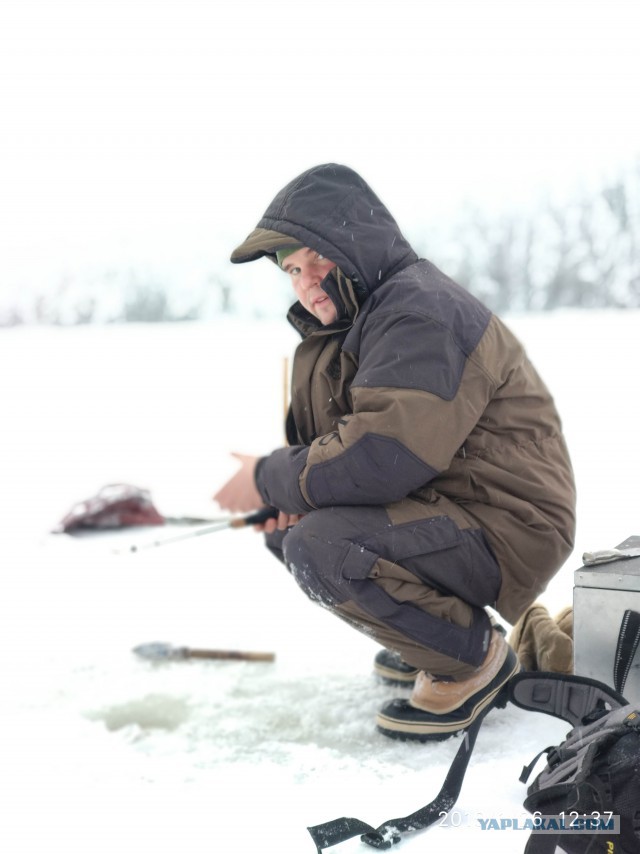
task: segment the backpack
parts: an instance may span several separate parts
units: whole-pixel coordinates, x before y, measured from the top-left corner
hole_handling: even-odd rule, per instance
[[[384,850],[401,841],[402,834],[427,828],[455,806],[479,730],[490,708],[505,706],[510,701],[522,709],[540,712],[564,719],[573,727],[562,744],[543,749],[523,771],[520,780],[526,782],[539,758],[546,753],[548,763],[528,788],[524,806],[534,816],[525,854],[554,854],[557,844],[568,854],[638,854],[640,850],[640,711],[630,706],[622,695],[602,683],[585,677],[536,672],[522,672],[511,679],[492,704],[467,729],[440,791],[434,800],[409,816],[387,820],[376,829],[356,818],[345,817],[308,828],[318,852],[358,835],[369,846]],[[591,817],[590,824],[576,814]]]
[[[511,701],[520,708],[544,712],[564,719],[573,727],[561,744],[541,751],[523,771],[520,780],[526,782],[539,758],[546,753],[547,764],[528,787],[524,807],[533,814],[562,817],[562,829],[555,833],[548,826],[545,833],[533,830],[524,854],[553,854],[558,844],[568,854],[637,854],[640,850],[640,711],[627,703],[624,697],[601,683],[583,677],[525,673],[514,677],[509,687]],[[596,820],[591,824],[577,816],[590,816]],[[571,833],[573,829],[593,832]]]

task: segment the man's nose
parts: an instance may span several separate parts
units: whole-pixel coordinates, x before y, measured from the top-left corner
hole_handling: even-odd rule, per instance
[[[306,271],[302,271],[300,277],[300,285],[304,290],[308,290],[312,287],[316,286],[320,283],[321,279],[317,272],[313,270]]]

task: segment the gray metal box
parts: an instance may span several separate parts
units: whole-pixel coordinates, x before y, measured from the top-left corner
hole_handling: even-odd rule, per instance
[[[640,589],[640,536],[632,536],[615,548],[637,555],[591,566],[583,566],[574,573],[574,673],[602,681],[619,691],[631,702],[640,702]]]

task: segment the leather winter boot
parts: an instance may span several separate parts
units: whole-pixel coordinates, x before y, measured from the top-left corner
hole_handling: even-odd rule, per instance
[[[504,705],[500,691],[520,668],[518,658],[501,633],[494,629],[485,661],[469,679],[455,682],[431,676],[421,671],[418,676],[410,700],[396,699],[382,709],[377,718],[377,726],[382,733],[391,737],[420,740],[443,739],[470,726],[480,713],[494,705]]]
[[[393,684],[410,686],[415,682],[420,670],[404,662],[398,652],[387,649],[381,649],[376,655],[374,661],[374,672],[383,681],[388,684]]]

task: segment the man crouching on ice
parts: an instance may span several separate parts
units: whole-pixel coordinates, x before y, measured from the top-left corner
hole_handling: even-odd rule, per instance
[[[266,504],[279,509],[279,517],[264,524],[267,547],[285,563],[304,592],[385,647],[376,655],[375,670],[386,679],[415,684],[409,701],[395,700],[380,711],[376,724],[388,736],[419,739],[441,738],[468,727],[491,703],[520,665],[485,609],[488,605],[513,624],[543,590],[573,549],[575,492],[571,465],[553,400],[516,338],[485,306],[412,250],[392,216],[366,183],[350,168],[329,163],[306,171],[278,193],[256,228],[230,257],[237,264],[267,256],[289,274],[298,300],[287,316],[302,337],[293,363],[292,400],[286,424],[288,445],[262,458],[240,457],[241,468],[214,497],[223,508],[244,513]]]

